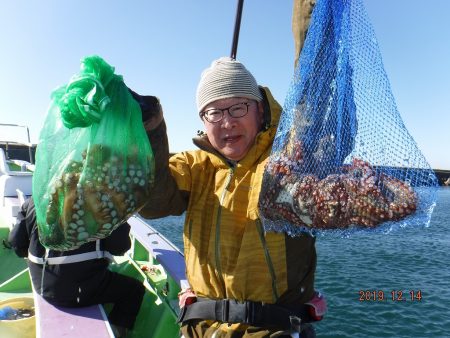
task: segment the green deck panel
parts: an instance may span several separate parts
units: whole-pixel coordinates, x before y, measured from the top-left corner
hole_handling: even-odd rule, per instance
[[[22,171],[21,166],[18,165],[12,162],[7,160],[6,162],[6,166],[7,164],[9,170],[12,171]],[[28,169],[27,168],[26,172],[32,173],[34,171],[32,171]]]
[[[138,315],[134,329],[129,336],[134,338],[145,337],[156,337],[160,338],[179,337],[179,327],[176,322],[176,317],[170,309],[163,303],[156,302],[156,296],[146,292],[140,311]]]
[[[4,281],[0,285],[0,293],[3,292],[7,293],[8,292],[18,293],[23,292],[32,292],[32,287],[30,278],[28,268],[16,274]]]
[[[2,242],[0,245],[0,284],[18,273],[23,270],[27,268],[26,260],[24,258],[18,257],[12,249],[8,249],[3,243],[3,241],[7,241],[9,232],[9,229],[5,227],[0,227],[0,241]]]
[[[10,171],[21,171],[21,167],[14,163],[7,161],[7,164]]]
[[[140,338],[147,337],[162,338],[179,337],[179,327],[176,322],[177,316],[175,311],[171,308],[169,303],[161,291],[166,283],[167,278],[155,281],[147,279],[153,290],[146,290],[142,304],[138,315],[136,321],[134,329],[127,336],[127,338]],[[131,264],[127,262],[119,264],[113,264],[111,267],[112,270],[135,278],[143,282],[144,278],[140,272]],[[111,305],[106,305],[105,310],[108,314],[111,309]],[[141,261],[137,263],[148,263],[148,262]]]
[[[133,331],[126,337],[133,338],[141,338],[146,337],[163,338],[180,337],[179,326],[176,321],[178,313],[178,293],[180,289],[177,283],[169,276],[165,272],[158,263],[138,241],[134,246],[133,258],[134,264],[131,264],[125,257],[117,258],[118,264],[111,264],[111,270],[133,277],[143,282],[146,279],[151,289],[146,291]],[[162,269],[162,273],[147,274],[145,278],[136,266],[140,266],[145,265],[150,266],[154,265],[158,270]],[[105,306],[106,313],[110,311],[111,307]]]

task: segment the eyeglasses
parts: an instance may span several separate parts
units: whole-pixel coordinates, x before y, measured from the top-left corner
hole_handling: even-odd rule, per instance
[[[208,109],[200,113],[200,116],[205,118],[208,122],[213,123],[218,123],[223,119],[225,111],[228,111],[228,113],[231,117],[236,118],[244,117],[248,112],[248,108],[251,104],[251,102],[242,102],[223,109]]]

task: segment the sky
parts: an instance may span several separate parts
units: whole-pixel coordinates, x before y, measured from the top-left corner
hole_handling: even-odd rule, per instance
[[[237,0],[127,0],[1,0],[0,6],[0,122],[29,126],[31,142],[37,142],[50,102],[50,94],[55,88],[68,82],[71,76],[78,72],[81,58],[97,54],[114,67],[117,74],[121,74],[129,87],[141,94],[158,96],[163,107],[168,130],[170,152],[176,152],[195,148],[191,140],[198,130],[205,129],[196,112],[195,93],[201,72],[220,56],[230,56]],[[450,105],[448,99],[450,95],[450,0],[363,0],[376,34],[384,65],[398,109],[408,130],[433,169],[450,169]],[[293,74],[294,44],[291,28],[292,0],[245,0],[244,5],[237,57],[253,73],[259,84],[270,87],[275,98],[282,104]],[[5,138],[7,130],[0,138]]]

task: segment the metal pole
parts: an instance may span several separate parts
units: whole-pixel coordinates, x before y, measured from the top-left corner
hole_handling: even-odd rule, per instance
[[[32,164],[34,164],[34,162],[32,156],[32,148],[30,138],[29,128],[26,126],[25,125],[27,132],[28,139],[28,143],[29,149],[28,147],[30,161],[28,161]]]
[[[238,0],[236,16],[234,30],[232,45],[231,52],[231,58],[235,60],[236,58],[238,41],[239,37],[240,26],[242,14],[243,4],[244,0]]]

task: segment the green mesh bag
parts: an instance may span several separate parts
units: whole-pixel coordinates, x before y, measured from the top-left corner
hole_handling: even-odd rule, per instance
[[[87,242],[105,237],[144,205],[149,186],[153,183],[154,165],[153,154],[141,120],[141,112],[139,104],[134,100],[123,80],[122,76],[114,74],[114,69],[98,56],[92,56],[82,59],[80,72],[72,77],[68,84],[57,89],[51,95],[51,102],[44,126],[41,132],[36,154],[36,168],[33,180],[33,189],[40,240],[45,247],[58,250],[69,250],[74,249]]]

